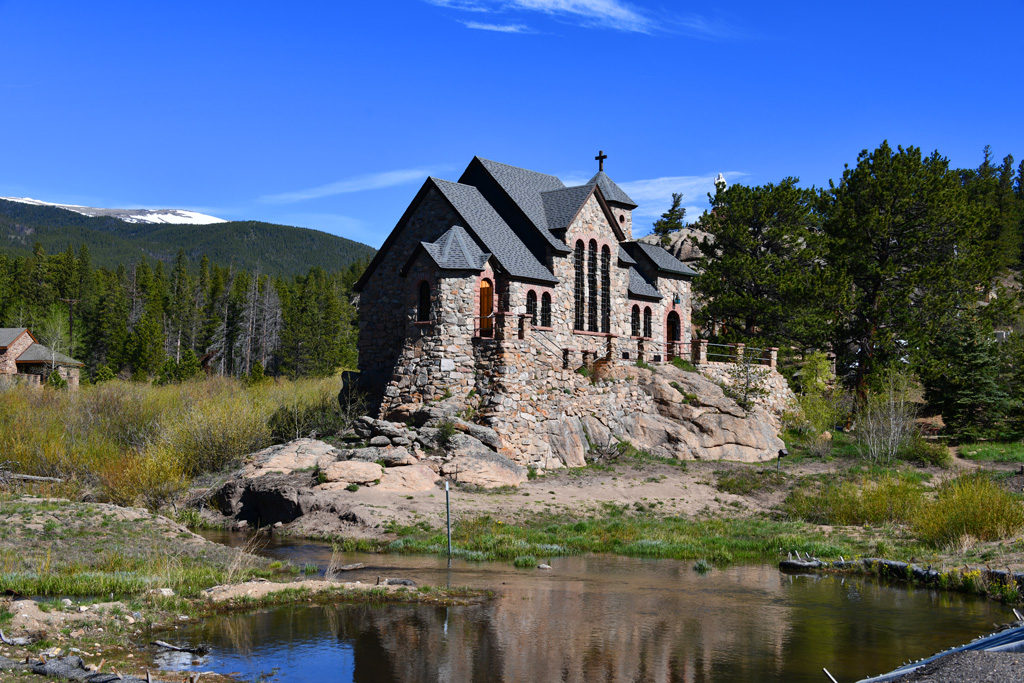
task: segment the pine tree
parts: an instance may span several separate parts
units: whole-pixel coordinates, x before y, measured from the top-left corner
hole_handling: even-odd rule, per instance
[[[677,232],[683,229],[686,210],[680,205],[684,196],[680,193],[672,193],[672,202],[671,206],[658,220],[653,223],[653,233],[661,237],[663,243],[667,244],[672,233]]]
[[[819,228],[820,218],[815,209],[817,198],[815,191],[798,188],[796,178],[787,178],[779,183],[753,187],[736,184],[726,189],[720,186],[712,200],[714,210],[701,216],[694,227],[710,236],[697,244],[701,257],[698,263],[700,274],[694,281],[694,289],[705,303],[694,317],[710,331],[740,341],[819,348],[825,346],[843,291],[842,280],[826,272],[823,266],[824,245]]]

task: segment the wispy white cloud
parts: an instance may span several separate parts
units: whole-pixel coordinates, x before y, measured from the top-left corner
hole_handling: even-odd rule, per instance
[[[575,23],[588,27],[598,27],[634,33],[653,33],[657,32],[686,33],[709,38],[726,37],[734,33],[730,28],[699,15],[661,12],[656,15],[641,9],[626,0],[424,0],[430,4],[448,9],[477,13],[508,14],[542,13],[561,20]],[[531,33],[524,24],[512,22],[478,22],[462,21],[468,28],[499,31],[510,33]]]
[[[674,176],[645,179],[619,183],[622,188],[639,206],[634,212],[634,218],[657,218],[670,207],[673,192],[683,194],[683,204],[686,208],[688,221],[694,220],[708,208],[706,197],[708,193],[714,193],[714,181],[717,174],[691,176]],[[728,182],[744,177],[746,173],[735,171],[730,171],[723,174]]]
[[[521,9],[538,11],[552,15],[581,19],[588,23],[624,31],[647,33],[653,28],[652,19],[620,0],[510,0],[509,5]]]
[[[463,21],[462,23],[468,28],[472,29],[496,32],[518,34],[532,32],[527,25],[519,24],[502,24],[484,23],[472,21]]]
[[[424,180],[431,173],[432,169],[418,168],[410,168],[362,175],[326,184],[299,190],[262,196],[257,200],[263,203],[278,204],[285,204],[338,195],[387,188]]]

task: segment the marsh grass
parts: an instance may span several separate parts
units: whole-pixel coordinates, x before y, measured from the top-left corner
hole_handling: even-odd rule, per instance
[[[1019,497],[998,486],[992,479],[982,472],[959,476],[940,485],[933,500],[923,506],[914,520],[913,527],[916,534],[925,542],[938,548],[966,546],[965,539],[975,539],[979,541],[991,541],[1003,539],[1018,533],[1024,526],[1024,508]]]
[[[529,556],[541,558],[589,553],[606,553],[638,557],[704,560],[717,565],[778,559],[780,553],[797,550],[823,557],[849,556],[868,550],[867,546],[853,539],[825,534],[804,523],[763,519],[697,519],[628,513],[625,508],[605,509],[602,516],[574,521],[541,516],[510,525],[487,515],[457,522],[453,526],[454,556],[474,561],[514,561]],[[340,539],[337,544],[346,551],[444,554],[446,548],[444,533],[411,530],[390,543],[366,539]]]
[[[334,378],[247,383],[227,378],[206,378],[167,386],[115,381],[84,387],[76,392],[39,391],[23,387],[0,390],[0,453],[21,473],[59,477],[80,489],[96,490],[103,499],[125,505],[139,503],[158,510],[187,486],[192,476],[222,470],[238,463],[243,456],[273,443],[281,422],[280,413],[284,408],[302,416],[288,425],[289,430],[299,423],[312,434],[325,428],[336,429],[345,421],[335,398],[339,384]]]
[[[863,476],[847,481],[827,483],[818,490],[802,487],[790,492],[783,504],[783,509],[790,517],[818,524],[837,525],[851,525],[897,523],[910,523],[926,499],[924,487],[913,477],[887,472],[877,477]]]

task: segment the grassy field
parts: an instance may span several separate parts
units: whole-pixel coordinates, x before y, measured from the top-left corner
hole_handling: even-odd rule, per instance
[[[1024,442],[983,442],[981,443],[966,444],[960,447],[960,455],[966,459],[981,461],[1006,462],[1019,462],[1024,463]]]
[[[253,385],[227,378],[206,378],[166,386],[114,381],[71,392],[16,387],[0,391],[0,451],[9,468],[20,473],[64,478],[68,483],[62,493],[74,499],[87,491],[101,500],[128,505],[141,503],[155,511],[174,499],[198,474],[220,471],[237,463],[242,456],[271,444],[313,434],[334,434],[343,421],[336,398],[341,382],[335,378],[299,380],[270,380]]]

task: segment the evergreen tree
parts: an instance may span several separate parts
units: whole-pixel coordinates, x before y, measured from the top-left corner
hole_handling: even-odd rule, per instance
[[[849,372],[863,396],[866,378],[878,367],[885,367],[902,358],[915,355],[926,340],[943,333],[950,320],[975,305],[979,293],[991,280],[994,270],[983,248],[985,229],[976,205],[971,203],[957,173],[950,170],[947,160],[936,152],[925,158],[916,147],[892,149],[885,141],[878,149],[862,151],[854,168],[847,167],[838,185],[832,183],[823,197],[824,231],[828,238],[827,262],[837,277],[849,279],[850,307],[839,327],[834,346],[841,368]]]
[[[661,237],[663,243],[667,244],[672,233],[680,231],[684,226],[684,221],[686,210],[680,205],[684,196],[680,193],[672,193],[672,202],[671,206],[658,220],[653,223],[653,233]]]
[[[726,189],[720,185],[712,199],[713,210],[701,216],[694,227],[710,235],[697,244],[701,256],[693,289],[705,304],[694,316],[712,334],[749,342],[756,340],[769,345],[795,345],[812,348],[826,345],[830,327],[836,323],[836,311],[844,290],[842,280],[823,268],[824,243],[820,232],[815,191],[798,188],[796,178],[787,178],[779,183],[753,187],[736,184]]]
[[[1003,349],[986,324],[975,316],[963,315],[949,322],[945,334],[931,339],[927,345],[927,361],[918,364],[920,376],[926,388],[925,398],[931,408],[941,413],[947,431],[961,440],[971,441],[981,438],[1006,438],[1009,434],[1008,417],[1020,403],[1010,399],[1007,377],[1003,372],[1002,359]]]

